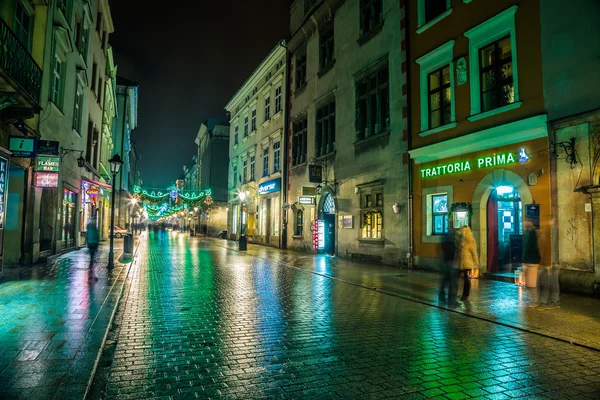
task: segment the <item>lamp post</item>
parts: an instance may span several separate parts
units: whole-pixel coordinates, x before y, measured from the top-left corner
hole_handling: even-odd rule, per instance
[[[123,162],[119,154],[114,154],[112,158],[109,161],[111,166],[112,180],[112,188],[111,211],[111,223],[110,240],[110,244],[108,262],[107,268],[110,269],[114,268],[114,232],[115,210],[115,184],[116,176],[119,172],[121,166]]]
[[[134,210],[137,203],[137,197],[136,199],[135,197],[130,200],[131,204],[130,221],[131,233],[134,234],[134,230],[133,226],[134,220]]]

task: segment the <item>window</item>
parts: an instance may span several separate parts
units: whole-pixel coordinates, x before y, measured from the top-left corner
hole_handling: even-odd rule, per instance
[[[87,54],[89,31],[89,27],[83,22],[78,18],[76,28],[76,46],[80,54],[85,58]]]
[[[64,16],[68,19],[67,6],[67,0],[58,0],[57,3],[57,8],[61,10]]]
[[[270,118],[270,96],[267,96],[265,99],[265,116],[264,120],[265,122],[269,120]]]
[[[31,36],[32,20],[31,16],[23,4],[22,1],[18,0],[16,6],[15,13],[15,26],[16,34],[22,44],[30,51],[31,45]]]
[[[73,123],[73,128],[78,132],[80,132],[81,126],[81,121],[83,105],[83,93],[78,82],[77,84],[76,95],[74,104]]]
[[[94,129],[92,120],[89,118],[88,126],[87,131],[86,152],[86,154],[85,158],[87,162],[91,164],[92,160],[93,148],[94,147],[93,142],[93,129]]]
[[[424,131],[428,134],[456,126],[454,107],[454,79],[453,75],[454,65],[452,61],[453,57],[454,41],[450,41],[419,58],[415,61],[420,65],[420,124],[421,136],[425,136]]]
[[[297,51],[295,55],[295,69],[296,89],[300,89],[306,86],[306,46]]]
[[[251,114],[251,132],[255,132],[256,130],[256,124],[257,112],[256,108],[253,108]]]
[[[383,187],[377,188],[370,188],[361,193],[361,238],[366,239],[373,239],[377,240],[382,239],[383,219],[382,215],[383,209]]]
[[[281,94],[282,88],[283,87],[279,86],[275,89],[275,114],[279,113],[281,110]]]
[[[94,168],[98,168],[99,159],[100,155],[100,136],[99,131],[95,128],[94,127],[93,134],[93,138],[94,154],[93,164]]]
[[[333,63],[334,59],[334,36],[333,23],[328,24],[330,25],[325,26],[321,29],[320,36],[320,45],[319,60],[320,70],[324,69]]]
[[[317,114],[316,128],[315,145],[315,153],[316,157],[330,153],[334,150],[335,136],[335,101],[331,101],[318,109]]]
[[[239,128],[236,121],[234,128],[234,145],[236,145],[238,144]]]
[[[249,117],[246,115],[244,119],[244,138],[246,138],[248,136],[249,132]]]
[[[103,105],[102,100],[104,85],[103,79],[101,78],[99,79],[98,94],[98,102],[101,106]]]
[[[243,158],[243,167],[242,176],[242,180],[245,184],[247,182],[248,172],[248,161],[246,157],[244,160]]]
[[[298,210],[296,213],[295,225],[295,229],[294,234],[297,236],[302,236],[303,226],[303,210]]]
[[[264,148],[263,151],[263,175],[264,177],[269,176],[269,150],[268,148]]]
[[[387,65],[361,80],[357,84],[356,126],[358,141],[382,132],[388,130],[390,126],[389,111],[388,65]]]
[[[91,88],[94,93],[97,94],[97,89],[96,84],[97,86],[98,73],[97,68],[98,70],[98,66],[96,62],[94,62],[93,65],[92,71],[92,75]]]
[[[432,221],[432,235],[444,235],[448,233],[448,198],[447,194],[431,195]]]
[[[471,103],[471,115],[466,119],[473,121],[520,107],[518,83],[517,48],[515,21],[515,16],[518,6],[515,5],[464,33],[469,40],[469,67]]]
[[[101,39],[102,35],[102,13],[100,12],[97,13],[96,25],[96,29]]]
[[[382,8],[382,0],[360,0],[360,37],[370,32],[376,28],[382,21],[383,17]]]
[[[451,123],[451,103],[452,99],[451,94],[450,71],[449,66],[446,66],[429,74],[428,80],[429,118],[429,128],[431,129]]]
[[[425,23],[430,22],[444,12],[448,7],[447,0],[424,0],[424,5]]]
[[[251,182],[255,180],[255,155],[251,155],[250,158],[250,176],[249,181],[251,181]]]
[[[52,80],[51,95],[51,101],[55,103],[59,108],[62,108],[63,95],[64,75],[64,65],[57,55],[55,56]]]
[[[307,148],[307,117],[305,116],[298,120],[293,123],[292,151],[292,164],[293,166],[301,164],[306,162]]]
[[[481,111],[485,112],[514,102],[514,89],[513,78],[512,57],[510,37],[505,37],[479,50],[480,58],[481,106]]]
[[[280,171],[280,156],[281,150],[280,152],[281,144],[281,143],[282,142],[278,141],[273,143],[273,151],[274,155],[273,162],[273,173],[276,173]]]
[[[237,164],[234,164],[233,167],[233,172],[232,181],[233,179],[232,186],[234,187],[236,186],[238,182],[237,169]]]

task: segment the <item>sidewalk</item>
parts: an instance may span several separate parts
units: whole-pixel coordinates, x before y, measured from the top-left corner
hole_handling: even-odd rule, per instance
[[[463,303],[458,307],[452,308],[438,301],[439,274],[425,271],[400,269],[392,266],[365,264],[326,255],[314,255],[258,245],[249,244],[246,254],[308,271],[359,286],[459,313],[580,345],[592,348],[600,351],[600,299],[567,293],[560,296],[561,308],[548,310],[529,307],[531,290],[511,283],[484,279],[473,279],[470,297],[470,301]],[[237,251],[237,243],[218,239],[209,239],[217,245]],[[459,294],[463,291],[459,285]]]
[[[121,264],[118,259],[122,252],[123,240],[115,240],[115,268],[111,271],[106,269],[108,258],[108,245],[103,243],[98,251],[96,265],[97,282],[88,282],[88,270],[89,256],[86,248],[53,257],[47,264],[5,269],[5,275],[0,282],[0,398],[33,398],[37,400],[57,398],[83,398],[88,388],[108,328],[121,295],[130,264]]]

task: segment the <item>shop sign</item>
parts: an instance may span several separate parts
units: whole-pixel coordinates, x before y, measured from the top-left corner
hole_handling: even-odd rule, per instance
[[[96,188],[91,188],[86,190],[86,194],[91,197],[98,197],[100,194],[100,190]]]
[[[314,205],[315,201],[315,199],[314,197],[304,196],[300,196],[298,199],[298,204],[303,205]]]
[[[266,194],[279,191],[280,189],[280,179],[276,179],[274,180],[268,181],[263,183],[258,186],[258,191],[259,195],[262,194]]]
[[[48,188],[58,188],[58,173],[54,172],[36,172],[35,177],[35,187]]]
[[[530,158],[524,148],[521,148],[518,154],[518,159],[514,153],[508,153],[494,154],[490,156],[479,157],[474,162],[468,161],[464,161],[452,163],[421,169],[421,177],[426,178],[462,172],[470,171],[474,168],[480,169],[505,165],[513,164],[517,162],[525,162]]]
[[[60,158],[58,157],[38,156],[36,169],[37,171],[52,172],[59,172]]]
[[[7,190],[8,180],[8,175],[7,177],[8,169],[8,159],[0,156],[0,231],[4,230],[5,210],[5,199]],[[0,243],[0,256],[2,252],[1,250],[2,243]]]
[[[319,239],[318,228],[318,220],[313,220],[312,223],[311,227],[311,231],[313,235],[312,241],[313,245],[313,250],[318,250]]]
[[[312,164],[310,165],[309,166],[309,182],[314,183],[321,183],[322,181],[322,166],[320,165],[316,165]]]
[[[37,138],[33,138],[18,136],[11,136],[9,139],[9,150],[12,154],[13,157],[29,158],[33,158],[36,156],[37,146]]]
[[[59,142],[57,141],[40,140],[38,143],[37,152],[38,154],[59,156]]]

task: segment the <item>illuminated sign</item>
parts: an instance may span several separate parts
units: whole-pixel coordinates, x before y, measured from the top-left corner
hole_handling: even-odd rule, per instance
[[[5,199],[7,191],[8,179],[8,159],[0,156],[0,231],[4,229],[5,211]],[[2,254],[1,242],[0,244],[0,256]]]
[[[318,249],[324,249],[325,247],[325,221],[323,220],[318,220]]]
[[[304,196],[300,196],[298,199],[298,204],[303,205],[313,205],[315,200],[315,198],[314,197]]]
[[[39,142],[38,140],[37,152],[38,154],[47,155],[51,155],[58,156],[59,154],[59,142],[57,141],[40,140]]]
[[[60,158],[58,157],[38,156],[36,170],[46,172],[59,172]]]
[[[43,188],[58,188],[58,173],[54,172],[37,172],[35,175],[35,186]]]
[[[311,231],[313,235],[313,242],[312,240],[313,246],[313,250],[318,250],[319,239],[318,228],[318,220],[313,220],[312,223],[311,227]]]
[[[263,183],[258,186],[258,193],[261,194],[266,194],[279,191],[280,189],[280,179],[277,179],[269,181]]]
[[[9,151],[12,152],[12,156],[15,157],[32,158],[36,156],[37,146],[37,138],[33,138],[16,136],[11,136],[9,140]]]
[[[518,154],[518,159],[516,158],[515,153],[508,153],[494,154],[490,156],[478,157],[475,162],[467,161],[462,161],[421,169],[421,177],[426,178],[462,172],[470,171],[474,168],[480,169],[498,166],[513,164],[517,162],[525,162],[530,158],[525,149],[521,148]]]
[[[91,197],[96,197],[100,194],[100,190],[95,188],[91,188],[91,189],[86,190],[86,194]]]

